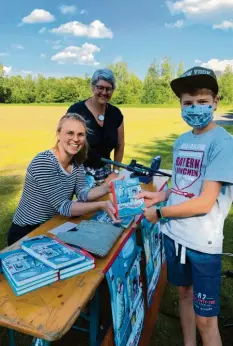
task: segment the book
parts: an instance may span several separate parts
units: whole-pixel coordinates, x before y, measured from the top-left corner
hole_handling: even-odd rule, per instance
[[[0,256],[4,272],[8,274],[14,284],[18,287],[22,286],[26,284],[34,282],[47,277],[51,275],[57,275],[58,271],[53,269],[40,261],[21,249],[15,250],[3,253],[2,252]]]
[[[123,218],[127,216],[134,216],[142,213],[143,212],[142,208],[145,208],[144,198],[139,199],[137,198],[138,194],[142,191],[139,180],[138,178],[129,178],[131,179],[117,180],[111,182],[111,189],[113,196],[113,203],[116,210],[116,218]]]
[[[76,227],[76,231],[70,231],[63,233],[58,233],[57,238],[66,243],[72,246],[75,245],[83,249],[96,255],[103,256],[107,255],[110,250],[123,231],[124,229],[121,227],[117,227],[111,224],[107,223],[103,223],[93,220],[82,220]]]
[[[60,280],[62,280],[73,276],[90,270],[95,268],[95,264],[90,264],[92,265],[85,265],[84,267],[74,270],[71,271],[60,275]]]
[[[116,226],[126,228],[124,229],[128,228],[134,219],[134,216],[128,216],[121,219],[121,222],[117,223],[115,223],[109,215],[103,211],[98,211],[98,212],[94,214],[94,216],[90,219],[93,220],[97,220],[95,221],[110,223]]]
[[[46,236],[37,236],[21,242],[21,246],[23,250],[24,250],[32,256],[55,269],[59,269],[84,261],[85,257],[82,252],[77,249],[73,249],[69,246],[57,240],[55,240]]]
[[[71,222],[65,222],[65,223],[56,227],[49,231],[48,232],[56,236],[57,234],[66,232],[71,230],[75,228],[76,226],[76,224]]]
[[[94,257],[89,254],[88,252],[83,249],[81,249],[77,246],[73,245],[71,247],[79,251],[83,254],[84,258],[85,259],[81,262],[80,262],[77,264],[72,265],[59,270],[59,273],[60,279],[63,274],[65,274],[71,272],[91,266],[92,266],[93,269],[95,266],[95,261]]]
[[[11,279],[8,274],[8,273],[3,270],[6,277],[15,295],[20,296],[24,294],[28,293],[37,289],[48,285],[57,281],[58,281],[58,277],[57,276],[55,277],[46,278],[44,281],[38,282],[33,284],[27,287],[21,286],[23,287],[17,287]]]

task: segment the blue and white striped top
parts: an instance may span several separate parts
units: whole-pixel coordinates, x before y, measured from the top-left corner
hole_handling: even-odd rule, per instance
[[[20,201],[13,219],[14,223],[21,226],[31,225],[43,223],[55,215],[60,214],[66,216],[71,216],[71,209],[73,196],[76,195],[78,201],[87,201],[87,196],[90,189],[87,182],[83,165],[77,166],[73,164],[71,174],[67,173],[60,164],[51,150],[46,150],[46,151],[39,153],[30,163],[27,170],[23,192]]]

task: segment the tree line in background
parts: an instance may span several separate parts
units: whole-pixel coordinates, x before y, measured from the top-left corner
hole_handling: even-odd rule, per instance
[[[58,78],[50,77],[46,78],[40,74],[34,79],[30,74],[24,77],[20,76],[8,76],[4,75],[3,65],[0,64],[0,103],[56,103],[73,102],[85,99],[91,95],[90,80],[90,76],[80,77],[70,77]],[[170,81],[180,75],[184,72],[184,67],[182,61],[176,69],[170,58],[164,58],[162,62],[158,64],[154,61],[149,67],[144,80],[139,79],[137,75],[129,71],[126,62],[119,62],[108,66],[115,74],[117,82],[117,88],[114,93],[112,99],[112,103],[117,104],[163,104],[172,103],[177,100],[170,87]],[[224,103],[233,103],[233,72],[231,66],[227,66],[223,74],[218,77],[220,89],[220,95]]]

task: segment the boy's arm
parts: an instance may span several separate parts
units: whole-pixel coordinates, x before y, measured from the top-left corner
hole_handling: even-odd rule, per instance
[[[166,206],[161,208],[161,212],[164,218],[181,218],[190,217],[194,216],[207,214],[211,210],[214,205],[219,194],[221,189],[222,183],[213,181],[204,181],[201,193],[198,197],[191,199],[177,205],[170,206]],[[157,223],[159,220],[156,211],[154,207],[150,208],[144,208],[144,214],[147,220],[153,223]]]
[[[145,199],[145,203],[147,207],[149,207],[155,204],[157,204],[161,202],[167,201],[170,195],[172,190],[170,189],[166,189],[168,190],[164,190],[156,192],[144,191],[140,193],[137,197],[138,199],[143,198]]]
[[[213,181],[204,181],[203,186],[201,192],[199,196],[186,201],[178,205],[168,206],[161,208],[162,216],[168,218],[182,218],[205,214],[209,213],[213,207],[221,190],[222,183]]]

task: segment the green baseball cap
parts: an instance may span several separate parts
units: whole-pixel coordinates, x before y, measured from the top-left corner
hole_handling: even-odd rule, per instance
[[[172,80],[170,84],[173,91],[177,96],[178,97],[180,97],[180,94],[191,89],[196,88],[204,88],[212,90],[217,96],[219,88],[218,85],[217,78],[213,70],[207,68],[201,67],[193,67],[184,73],[178,78]]]

